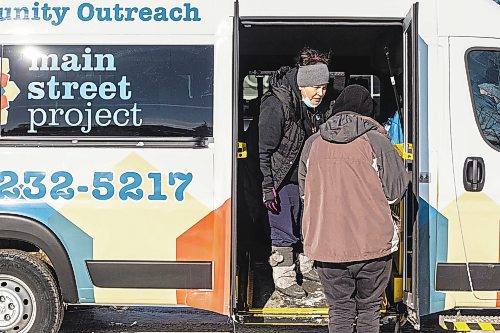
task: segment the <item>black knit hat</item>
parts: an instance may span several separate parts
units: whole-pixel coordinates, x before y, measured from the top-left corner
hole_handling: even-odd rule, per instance
[[[369,91],[364,87],[360,85],[354,84],[346,87],[344,89],[335,101],[332,110],[332,115],[344,111],[348,111],[355,112],[361,115],[366,116],[373,118],[374,114],[374,107],[373,100]]]

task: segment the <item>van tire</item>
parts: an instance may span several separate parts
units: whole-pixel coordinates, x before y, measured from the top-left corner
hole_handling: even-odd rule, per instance
[[[61,325],[64,311],[63,305],[57,283],[49,268],[43,261],[25,252],[17,250],[0,250],[0,306],[4,316],[0,322],[0,332],[11,333],[26,333],[30,332],[45,333],[57,333]]]

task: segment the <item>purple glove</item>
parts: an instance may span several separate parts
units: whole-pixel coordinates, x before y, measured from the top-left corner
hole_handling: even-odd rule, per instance
[[[263,194],[264,204],[269,211],[274,214],[279,214],[280,210],[279,199],[276,191],[274,187],[270,189],[264,189]]]

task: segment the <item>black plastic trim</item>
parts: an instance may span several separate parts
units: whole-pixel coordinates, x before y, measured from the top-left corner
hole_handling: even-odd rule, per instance
[[[240,21],[241,25],[358,25],[356,26],[365,25],[369,26],[378,25],[402,26],[402,18],[359,17],[333,17],[329,18],[321,17],[289,17],[271,16],[267,17],[241,16]]]
[[[467,263],[438,263],[436,271],[436,291],[471,291],[471,286],[469,282],[469,277],[467,271]],[[500,291],[500,263],[469,263],[469,267],[473,290],[476,291]]]
[[[14,215],[2,215],[0,218],[0,239],[6,239],[23,241],[34,245],[43,251],[49,258],[54,268],[61,291],[64,302],[71,303],[78,303],[79,299],[78,296],[76,283],[69,257],[65,249],[57,237],[44,225],[32,219]]]
[[[408,92],[411,91],[411,107],[407,115],[408,119],[407,125],[412,127],[412,137],[408,136],[408,142],[413,144],[413,161],[405,160],[405,165],[411,172],[412,178],[410,186],[405,196],[405,224],[403,229],[405,242],[403,244],[404,259],[403,266],[403,290],[411,299],[405,297],[404,302],[410,310],[409,320],[416,327],[420,327],[420,320],[421,306],[419,291],[419,281],[421,278],[419,275],[420,260],[419,255],[420,238],[418,216],[419,183],[418,179],[419,169],[419,151],[418,147],[419,141],[419,129],[420,123],[419,114],[420,110],[419,101],[420,80],[419,75],[418,40],[419,42],[418,27],[419,3],[412,3],[411,8],[403,20],[403,33],[402,38],[406,40],[408,33],[411,39],[411,54],[408,54],[408,49],[402,50],[405,52],[404,56],[409,58],[409,62],[404,69],[411,73],[411,82],[405,82],[405,99],[409,96]],[[411,235],[411,260],[409,260],[409,239]],[[408,286],[408,277],[412,277]],[[405,80],[409,79],[407,74]],[[407,100],[406,106],[410,104]],[[409,130],[405,128],[405,132]]]
[[[213,281],[212,262],[192,261],[86,261],[87,267],[94,285],[98,287],[107,288],[159,289],[213,289]]]
[[[401,22],[370,22],[364,21],[360,22],[354,21],[350,22],[346,21],[255,21],[247,20],[242,22],[242,26],[303,26],[301,25],[308,26],[402,26]]]
[[[237,270],[237,213],[238,191],[237,181],[238,163],[237,159],[239,122],[239,98],[240,94],[239,87],[239,77],[240,71],[239,67],[240,41],[239,36],[240,31],[239,2],[236,0],[234,4],[233,31],[233,48],[232,85],[233,89],[232,100],[232,144],[231,183],[231,261],[230,290],[230,307],[231,311],[235,311],[238,297],[236,290],[238,290],[236,274]]]
[[[107,147],[120,148],[207,148],[209,142],[213,142],[213,138],[135,138],[131,139],[119,138],[94,138],[90,139],[86,138],[40,138],[26,137],[24,138],[0,137],[0,147],[69,147],[73,148],[82,147],[107,148]]]

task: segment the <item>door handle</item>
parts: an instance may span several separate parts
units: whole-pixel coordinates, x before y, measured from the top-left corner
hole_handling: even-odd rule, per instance
[[[466,191],[474,192],[478,192],[483,190],[485,179],[485,166],[483,158],[479,157],[467,157],[464,163],[463,174],[463,179],[464,187]]]

